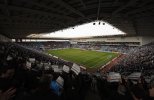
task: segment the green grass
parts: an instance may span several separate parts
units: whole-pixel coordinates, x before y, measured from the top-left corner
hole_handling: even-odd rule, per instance
[[[118,54],[117,53],[103,52],[91,51],[87,50],[73,49],[62,49],[60,50],[49,50],[48,53],[52,55],[56,56],[65,60],[73,62],[88,68],[98,68],[104,65],[110,61],[114,58],[118,56]]]

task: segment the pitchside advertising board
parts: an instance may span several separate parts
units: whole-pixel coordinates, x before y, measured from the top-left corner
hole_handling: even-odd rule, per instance
[[[70,41],[70,44],[77,44],[77,42],[75,41]]]

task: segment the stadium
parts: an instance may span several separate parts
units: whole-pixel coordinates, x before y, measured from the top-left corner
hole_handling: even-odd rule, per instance
[[[0,100],[154,100],[154,23],[154,0],[0,0],[0,80]]]

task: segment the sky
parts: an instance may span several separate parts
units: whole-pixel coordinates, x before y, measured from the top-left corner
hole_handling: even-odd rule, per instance
[[[119,35],[126,34],[115,27],[103,21],[94,21],[95,22],[88,23],[81,25],[73,27],[68,28],[68,29],[56,31],[56,32],[49,33],[41,35],[39,35],[39,37],[42,36],[40,37],[49,38],[80,38],[85,37],[100,36],[104,36],[115,35]],[[34,36],[36,35],[32,35],[30,36]],[[95,25],[92,24],[95,23]],[[102,24],[105,23],[105,25]],[[100,26],[99,23],[100,22]]]

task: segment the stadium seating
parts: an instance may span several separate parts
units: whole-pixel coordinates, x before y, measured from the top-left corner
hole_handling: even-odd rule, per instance
[[[132,46],[122,45],[104,45],[94,44],[96,45],[86,44],[87,45],[83,44],[76,44],[72,46],[75,48],[88,49],[94,50],[98,50],[108,52],[114,52],[127,53],[132,49],[136,48],[136,46]]]
[[[113,67],[114,68],[110,70],[114,71],[117,71],[121,73],[131,73],[135,71],[142,72],[147,75],[148,74],[154,74],[152,70],[154,69],[154,45],[152,44],[148,44],[148,45],[133,49],[128,53],[124,59],[120,59],[122,60],[118,62],[118,64]]]
[[[137,47],[132,46],[118,45],[108,45],[110,46],[104,45],[106,46],[102,46],[101,48],[103,51],[116,52],[127,53],[132,49]]]
[[[71,69],[72,63],[68,62],[65,62],[61,60],[33,49],[28,48],[14,43],[0,43],[0,59],[1,57],[0,64],[0,100],[8,100],[12,99],[17,100],[90,100],[93,98],[97,98],[97,100],[125,100],[123,99],[132,100],[153,100],[153,95],[149,95],[151,90],[148,86],[147,82],[145,81],[144,77],[141,77],[140,80],[128,80],[126,81],[123,75],[119,81],[116,78],[116,82],[112,82],[108,81],[112,78],[108,78],[108,74],[103,74],[98,71],[95,73],[89,73],[85,71],[80,72],[78,75],[72,71],[68,73],[63,71],[56,73],[53,69],[47,68],[48,64],[51,65],[56,65],[60,66],[65,65],[69,66]],[[119,61],[117,65],[113,67],[110,71],[120,72],[122,75],[127,72],[132,72],[136,71],[145,73],[142,76],[146,75],[147,70],[152,72],[148,74],[153,75],[152,71],[154,68],[154,45],[150,44],[150,45],[132,49],[127,55],[126,58]],[[153,81],[153,77],[150,83],[152,89],[154,88]],[[34,62],[28,58],[35,58]],[[65,83],[62,85],[57,82]],[[27,63],[31,61],[31,64]],[[43,63],[43,66],[40,64]],[[59,80],[59,76],[61,77]]]
[[[19,42],[18,44],[25,46],[29,48],[32,48],[40,51],[43,49],[41,48],[48,49],[52,49],[65,48],[70,47],[70,43],[66,41],[67,42],[57,42],[51,41],[48,41],[44,42],[20,42],[22,43]]]

